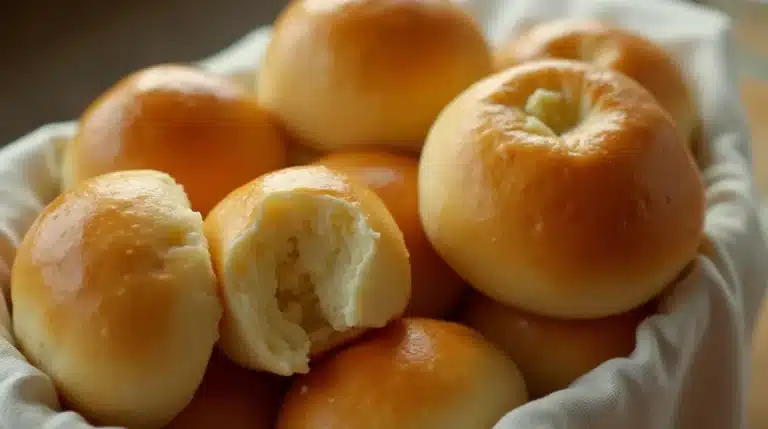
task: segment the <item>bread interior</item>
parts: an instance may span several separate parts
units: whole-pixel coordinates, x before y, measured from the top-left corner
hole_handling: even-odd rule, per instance
[[[262,205],[263,209],[253,227],[233,248],[230,261],[237,262],[230,271],[241,299],[232,300],[232,311],[237,317],[248,318],[238,325],[250,327],[242,333],[251,347],[259,355],[280,361],[281,368],[272,369],[278,373],[307,372],[310,350],[320,349],[334,332],[342,332],[361,324],[360,313],[356,304],[363,288],[378,234],[370,228],[359,207],[340,198],[326,195],[292,193],[270,195]]]

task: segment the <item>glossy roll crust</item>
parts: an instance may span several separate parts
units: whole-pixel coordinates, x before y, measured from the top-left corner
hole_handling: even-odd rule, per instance
[[[480,291],[505,304],[543,315],[573,318],[594,318],[620,313],[644,303],[663,290],[694,257],[703,232],[704,190],[699,171],[670,118],[642,87],[619,73],[564,59],[528,63],[503,71],[472,86],[445,109],[431,130],[421,158],[419,177],[420,210],[423,226],[434,247],[454,269]]]
[[[550,21],[534,26],[526,31],[518,38],[502,46],[497,54],[496,65],[499,70],[536,59],[556,58],[583,61],[618,71],[635,80],[647,89],[671,115],[687,143],[693,144],[698,123],[698,115],[692,93],[681,70],[670,54],[662,48],[643,36],[607,23],[592,21],[580,21],[568,19]]]
[[[471,329],[455,323],[435,320],[406,318],[395,322],[317,365],[310,374],[296,379],[284,402],[278,421],[277,429],[337,429],[360,428],[437,429],[487,429],[493,427],[503,415],[528,401],[526,390],[515,363]]]
[[[385,145],[412,151],[419,151],[430,126],[442,108],[463,89],[492,71],[492,55],[479,25],[453,0],[298,0],[292,2],[277,19],[258,77],[258,94],[260,102],[280,119],[288,130],[300,140],[321,150],[338,150],[360,145]]]
[[[182,189],[169,176],[158,172],[137,170],[109,174],[87,180],[60,196],[46,207],[28,231],[17,253],[12,273],[13,326],[19,347],[30,362],[52,378],[65,404],[82,414],[94,424],[154,429],[161,428],[187,405],[201,381],[218,335],[221,308],[200,215],[192,211]]]
[[[652,313],[653,305],[647,305],[619,315],[597,319],[581,320],[565,320],[534,315],[499,303],[478,293],[473,293],[462,310],[460,320],[464,323],[482,333],[484,337],[506,352],[517,365],[521,372],[532,397],[537,398],[565,388],[580,377],[610,359],[629,356],[634,351],[636,331],[640,323]]]
[[[70,188],[84,179],[112,171],[149,168],[166,172],[182,185],[189,196],[193,209],[205,214],[230,191],[264,173],[284,167],[286,163],[286,143],[272,120],[249,94],[233,83],[220,76],[190,67],[177,65],[161,65],[142,70],[126,77],[92,103],[80,119],[77,134],[67,147],[63,168],[64,188]]]

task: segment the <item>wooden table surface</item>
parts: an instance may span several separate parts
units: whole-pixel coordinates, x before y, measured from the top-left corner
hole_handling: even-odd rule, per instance
[[[760,81],[752,79],[748,79],[744,81],[742,88],[742,98],[747,110],[747,114],[751,129],[752,134],[753,154],[753,162],[756,185],[759,192],[764,201],[768,201],[768,81]]]

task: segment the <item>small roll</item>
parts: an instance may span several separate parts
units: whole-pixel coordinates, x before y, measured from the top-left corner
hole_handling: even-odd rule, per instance
[[[569,19],[561,19],[543,23],[530,28],[519,37],[502,46],[497,54],[496,65],[499,70],[529,61],[547,58],[556,58],[582,61],[621,72],[644,86],[670,114],[676,123],[686,142],[693,146],[699,120],[696,106],[692,92],[681,69],[674,59],[660,46],[640,35],[608,23],[593,21],[581,21]]]
[[[571,320],[548,318],[527,313],[494,301],[478,293],[472,293],[461,312],[460,320],[484,335],[487,340],[506,352],[518,366],[532,397],[537,398],[565,388],[580,377],[610,359],[629,356],[634,351],[636,330],[639,324],[653,312],[653,306],[647,305],[620,315],[598,319],[584,320]]]
[[[188,404],[201,381],[218,335],[218,324],[222,312],[200,214],[192,211],[184,191],[166,174],[153,171],[135,170],[108,174],[84,181],[70,191],[64,193],[47,206],[27,232],[18,250],[12,271],[11,291],[13,325],[18,346],[30,362],[52,378],[65,404],[83,415],[92,423],[136,429],[155,429],[163,427]]]
[[[278,128],[250,94],[236,84],[220,76],[190,67],[178,65],[162,65],[148,68],[127,76],[91,104],[80,119],[76,136],[66,147],[62,173],[63,185],[67,190],[83,179],[118,170],[151,169],[167,172],[184,187],[189,196],[193,209],[205,215],[215,204],[235,188],[267,172],[286,166],[286,144]]]
[[[461,91],[477,80],[490,74],[493,68],[492,53],[481,28],[455,0],[298,0],[290,3],[277,20],[259,72],[257,90],[260,102],[280,119],[292,135],[320,150],[335,151],[363,145],[386,146],[419,152],[430,126],[442,108]]]
[[[214,208],[206,220],[205,227],[224,305],[220,345],[227,355],[242,366],[285,375],[308,372],[309,357],[329,350],[356,336],[365,328],[380,327],[403,313],[410,297],[410,270],[407,251],[401,231],[380,198],[368,188],[348,180],[345,176],[321,166],[290,167],[265,175],[235,190]]]
[[[277,429],[338,429],[361,428],[436,429],[456,428],[469,429],[487,429],[492,427],[507,413],[525,403],[528,399],[524,383],[516,366],[504,353],[483,339],[481,335],[469,328],[452,322],[409,318],[401,319],[321,362],[306,376],[298,377],[285,399],[278,420]]]
[[[318,160],[314,164],[329,167],[365,184],[380,196],[397,222],[403,234],[410,256],[412,286],[411,299],[405,314],[411,316],[438,318],[445,316],[457,306],[465,288],[465,283],[435,252],[425,235],[419,218],[417,189],[418,185],[418,161],[415,157],[381,152],[351,152],[330,154]]]
[[[266,373],[247,370],[230,362],[227,358],[219,353],[214,353],[210,362],[203,381],[191,402],[165,429],[273,429],[285,390],[285,381],[276,376]]]
[[[507,69],[472,86],[449,105],[434,124],[421,156],[419,176],[420,215],[426,234],[439,254],[477,290],[502,303],[536,314],[566,318],[597,318],[622,313],[655,298],[693,260],[703,235],[704,189],[699,170],[670,117],[645,89],[624,75],[579,62],[562,60],[543,60]]]

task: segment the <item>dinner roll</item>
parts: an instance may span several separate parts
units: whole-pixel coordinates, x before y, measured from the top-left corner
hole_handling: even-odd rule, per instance
[[[52,378],[65,404],[83,415],[94,424],[121,426],[137,429],[163,427],[188,404],[201,381],[218,335],[217,328],[222,311],[216,292],[214,276],[200,215],[192,211],[184,191],[166,174],[154,171],[136,170],[108,174],[87,180],[57,198],[45,208],[27,232],[18,250],[12,270],[11,292],[13,325],[18,346],[30,362]]]
[[[418,213],[418,160],[414,157],[383,152],[351,152],[331,154],[315,162],[314,164],[327,166],[367,185],[381,197],[403,233],[410,256],[412,286],[411,299],[405,315],[439,318],[445,316],[456,307],[464,290],[465,282],[438,256],[425,236]]]
[[[264,173],[285,167],[286,151],[284,139],[272,121],[252,97],[236,84],[216,75],[190,67],[178,65],[161,65],[142,70],[125,78],[91,104],[80,119],[77,133],[65,151],[62,175],[65,188],[71,188],[80,180],[112,171],[149,168],[169,173],[184,187],[189,196],[193,209],[204,214],[232,190]]]
[[[491,73],[493,68],[492,54],[481,28],[455,0],[297,0],[290,3],[277,20],[258,75],[257,91],[260,102],[280,119],[293,135],[321,150],[334,151],[364,144],[393,147],[418,152],[432,123],[442,108],[461,91],[477,80]]]
[[[402,234],[381,199],[367,187],[350,181],[344,176],[320,165],[288,168],[265,175],[235,190],[213,209],[204,223],[224,305],[220,344],[225,353],[240,365],[284,375],[308,372],[309,356],[324,352],[357,335],[363,328],[380,327],[404,312],[410,296],[410,270],[407,251]]]
[[[202,383],[191,402],[165,429],[273,429],[284,391],[284,379],[267,373],[248,370],[234,364],[219,353],[214,353]]]
[[[672,121],[646,90],[622,74],[575,61],[545,60],[513,67],[473,85],[442,112],[431,131],[421,156],[419,176],[420,215],[426,234],[442,257],[476,289],[503,303],[537,314],[567,318],[597,318],[627,311],[655,297],[693,260],[702,235],[704,211],[704,189],[700,174]]]
[[[516,366],[506,355],[469,328],[452,322],[408,318],[399,320],[316,365],[309,374],[298,378],[286,397],[278,419],[277,429],[338,429],[361,428],[433,429],[490,429],[508,412],[525,403],[528,399],[524,383]]]
[[[557,58],[583,61],[618,71],[634,79],[648,90],[671,115],[686,141],[691,145],[694,131],[698,123],[698,115],[692,92],[688,86],[686,78],[675,60],[660,46],[640,35],[608,23],[593,21],[583,21],[568,19],[560,19],[532,26],[519,37],[502,46],[497,55],[497,67],[502,69],[528,61],[546,58]]]
[[[468,298],[459,320],[483,334],[485,338],[506,352],[518,366],[532,397],[537,398],[565,388],[578,378],[610,359],[629,356],[635,348],[635,335],[637,327],[653,310],[652,306],[646,305],[619,315],[599,319],[581,320],[556,319],[534,315],[496,302],[478,293],[474,293]]]

